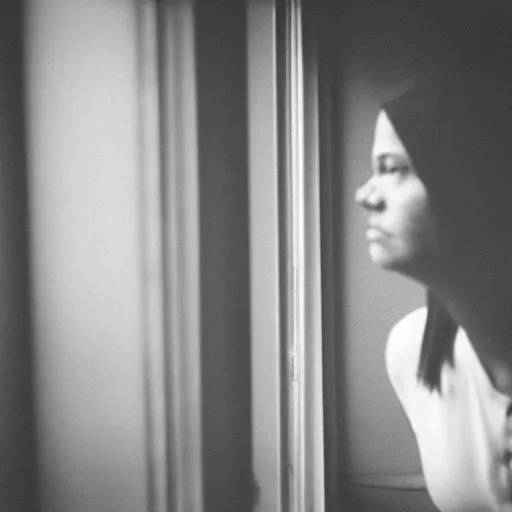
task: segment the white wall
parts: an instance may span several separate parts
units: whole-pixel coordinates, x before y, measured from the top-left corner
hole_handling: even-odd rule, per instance
[[[29,175],[32,264],[33,326],[35,349],[35,374],[42,511],[74,511],[140,512],[145,509],[145,480],[139,256],[138,195],[135,2],[114,0],[34,0],[27,3],[26,30],[27,78],[30,171]]]

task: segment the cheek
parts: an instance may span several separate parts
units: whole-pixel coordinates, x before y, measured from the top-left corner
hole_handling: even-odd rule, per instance
[[[436,219],[424,194],[420,196],[412,199],[408,204],[404,205],[403,232],[405,238],[411,246],[411,250],[424,252],[437,251],[438,245],[438,233]]]
[[[403,251],[410,252],[424,251],[437,243],[437,230],[435,216],[431,207],[427,191],[422,181],[416,175],[410,175],[402,182],[389,189],[388,202],[388,219],[393,225],[393,231],[396,236],[396,241],[401,247]]]

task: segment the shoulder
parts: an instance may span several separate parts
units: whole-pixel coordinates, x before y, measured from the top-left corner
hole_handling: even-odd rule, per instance
[[[407,383],[416,378],[416,373],[420,355],[423,336],[427,315],[427,307],[422,307],[411,312],[398,321],[392,328],[388,337],[385,354],[386,368],[389,378],[396,392],[401,396],[405,390]]]

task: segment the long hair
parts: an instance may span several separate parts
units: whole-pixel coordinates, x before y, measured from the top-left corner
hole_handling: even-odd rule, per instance
[[[478,277],[503,298],[503,307],[508,308],[506,298],[512,285],[512,272],[510,268],[512,253],[512,207],[510,181],[512,158],[512,59],[510,68],[497,67],[497,71],[492,71],[488,66],[477,71],[470,69],[464,74],[431,84],[425,83],[407,92],[383,106],[411,158],[414,167],[427,190],[439,223],[439,236],[440,250],[447,262],[447,267],[467,279],[482,260],[487,262]],[[454,365],[454,343],[458,326],[442,303],[429,291],[427,297],[428,311],[417,373],[418,380],[432,391],[442,392],[441,379],[444,364]]]
[[[512,206],[510,180],[512,165],[512,42],[503,19],[493,27],[480,17],[453,38],[438,66],[418,79],[416,86],[383,106],[409,155],[414,167],[427,190],[439,223],[440,252],[449,260],[447,266],[468,280],[476,268],[481,268],[481,273],[476,278],[501,298],[502,317],[510,314],[508,298],[512,287]],[[458,326],[442,303],[429,291],[427,295],[428,313],[417,371],[417,380],[433,391],[442,392],[441,379],[444,364],[454,365],[454,343]]]
[[[445,364],[449,364],[451,367],[455,367],[454,354],[454,348],[455,338],[458,328],[457,324],[450,315],[443,304],[429,291],[427,294],[427,304],[428,310],[417,373],[417,379],[431,391],[436,391],[441,394],[441,376],[442,370]]]

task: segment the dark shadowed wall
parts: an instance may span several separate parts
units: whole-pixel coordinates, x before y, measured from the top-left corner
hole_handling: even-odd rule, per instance
[[[16,512],[33,511],[36,503],[35,450],[33,431],[32,390],[32,364],[31,355],[28,274],[28,244],[27,204],[22,65],[23,39],[22,34],[22,2],[6,1],[0,5],[0,330],[0,510]]]
[[[374,123],[381,102],[407,87],[412,81],[412,66],[417,52],[408,37],[411,30],[408,26],[407,13],[403,13],[400,23],[395,20],[396,13],[372,2],[372,7],[354,7],[346,12],[344,21],[349,28],[342,47],[343,62],[341,90],[343,110],[342,139],[343,150],[344,222],[345,259],[343,263],[345,278],[345,323],[346,360],[345,364],[348,406],[348,436],[350,455],[350,473],[401,473],[419,471],[419,461],[412,433],[385,373],[384,353],[387,336],[392,325],[405,314],[423,303],[423,293],[418,285],[396,274],[386,273],[372,263],[369,257],[365,238],[366,222],[362,209],[354,204],[353,197],[357,188],[367,180],[371,173],[370,158]]]
[[[238,0],[215,1],[199,0],[197,4],[198,105],[199,143],[201,243],[202,375],[204,435],[204,486],[207,512],[252,510],[252,498],[250,354],[248,191],[247,122],[246,3]]]

